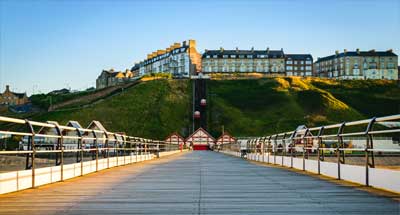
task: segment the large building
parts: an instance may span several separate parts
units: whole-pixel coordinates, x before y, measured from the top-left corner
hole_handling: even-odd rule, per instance
[[[96,80],[96,89],[100,89],[121,84],[126,83],[133,80],[138,75],[134,73],[134,71],[127,70],[124,72],[119,71],[115,71],[112,69],[108,70],[103,70]]]
[[[311,54],[286,54],[285,57],[285,65],[286,75],[289,76],[313,76],[313,59]]]
[[[382,51],[377,51],[373,50],[367,51],[361,51],[358,49],[355,51],[347,51],[345,48],[344,52],[339,53],[339,51],[332,55],[318,59],[314,64],[314,71],[316,76],[323,77],[343,79],[385,79],[394,80],[398,79],[398,72],[397,68],[398,62],[398,57],[392,50]]]
[[[250,50],[239,50],[237,47],[236,50],[225,50],[224,48],[220,48],[220,50],[205,50],[205,51],[202,57],[202,68],[204,73],[253,73],[253,72],[269,74],[273,76],[278,75],[285,75],[285,56],[283,50],[271,50],[268,48],[264,50],[254,50],[254,47]]]
[[[27,93],[16,93],[11,91],[9,85],[6,85],[6,90],[2,93],[0,95],[0,104],[3,105],[7,105],[14,106],[21,105],[25,104],[29,102],[29,100],[26,94]]]
[[[181,43],[175,43],[168,48],[163,50],[159,50],[147,55],[147,59],[141,62],[136,64],[131,70],[135,71],[138,70],[140,75],[159,73],[170,73],[174,77],[190,77],[190,75],[194,75],[201,71],[201,54],[198,53],[196,49],[196,40],[188,40]]]

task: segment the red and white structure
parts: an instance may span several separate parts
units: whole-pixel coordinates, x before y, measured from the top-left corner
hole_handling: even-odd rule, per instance
[[[226,144],[230,144],[235,143],[237,139],[235,138],[227,132],[225,132],[217,139],[216,144],[219,145]]]
[[[200,128],[197,130],[186,139],[186,143],[192,146],[193,146],[193,150],[208,150],[212,148],[213,148],[214,145],[216,140],[205,130],[202,128]]]
[[[166,138],[165,141],[168,144],[172,144],[179,145],[180,150],[182,150],[183,146],[185,143],[185,139],[180,135],[176,132],[173,133]]]

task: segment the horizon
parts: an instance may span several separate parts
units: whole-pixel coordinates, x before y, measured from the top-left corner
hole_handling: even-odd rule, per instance
[[[113,68],[117,71],[132,67],[134,63],[144,60],[148,53],[168,47],[172,43],[192,39],[196,40],[198,52],[202,53],[206,49],[213,50],[222,47],[226,49],[252,49],[262,49],[283,50],[285,54],[311,54],[314,59],[331,55],[338,49],[341,53],[345,49],[352,52],[358,48],[362,51],[374,50],[381,51],[392,49],[395,54],[400,54],[400,45],[397,38],[400,34],[400,2],[394,0],[376,1],[335,1],[322,4],[314,0],[292,1],[257,1],[249,3],[245,1],[216,1],[189,2],[179,0],[164,2],[158,0],[148,1],[120,1],[114,2],[102,0],[84,1],[63,1],[59,2],[45,1],[21,1],[15,2],[4,0],[0,2],[0,92],[4,91],[6,85],[10,85],[12,91],[31,94],[46,93],[57,89],[68,88],[80,90],[95,86],[95,80],[103,69]]]

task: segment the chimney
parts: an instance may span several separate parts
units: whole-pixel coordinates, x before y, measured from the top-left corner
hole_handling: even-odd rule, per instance
[[[196,45],[196,41],[194,40],[189,40],[189,45],[188,43],[189,47],[195,47]]]
[[[10,91],[9,85],[6,85],[6,91]]]
[[[208,52],[208,48],[207,50],[206,48],[204,52]]]
[[[356,50],[357,54],[360,54],[360,49],[358,47]]]
[[[344,53],[346,54],[347,53],[347,49],[344,49]]]
[[[186,43],[188,42],[184,41],[182,42],[182,46],[186,46]]]
[[[335,55],[338,55],[339,53],[339,51],[337,49],[335,52]]]
[[[392,53],[393,53],[393,50],[392,49],[388,49],[387,52]]]
[[[224,48],[222,47],[220,47],[220,52],[223,52],[224,50]]]
[[[268,52],[266,53],[269,53],[269,49],[270,50],[268,46],[266,51]]]
[[[254,52],[254,47],[253,48],[252,46],[251,51]]]
[[[240,51],[239,50],[237,46],[236,48],[236,52]]]

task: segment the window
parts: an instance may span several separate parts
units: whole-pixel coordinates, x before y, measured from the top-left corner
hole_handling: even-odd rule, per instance
[[[294,68],[292,66],[286,66],[286,70],[290,71]]]
[[[312,70],[312,67],[310,66],[306,66],[306,70],[308,71]]]
[[[207,55],[206,58],[210,58],[210,55]]]
[[[213,55],[213,58],[218,58],[218,56],[217,55]]]
[[[239,58],[244,58],[244,55],[239,55]]]
[[[247,58],[253,58],[253,56],[251,55],[247,55]]]
[[[228,55],[223,55],[223,58],[228,58]]]
[[[312,64],[312,61],[311,60],[307,60],[306,63],[306,64],[310,64],[308,65]]]
[[[236,58],[236,55],[232,55],[229,57],[233,58]]]
[[[287,63],[288,64],[293,64],[293,61],[292,60],[288,60]]]

